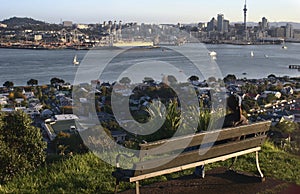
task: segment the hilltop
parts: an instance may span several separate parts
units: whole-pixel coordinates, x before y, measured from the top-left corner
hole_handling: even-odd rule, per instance
[[[63,29],[61,28],[63,27],[57,24],[52,24],[45,22],[37,20],[31,18],[23,17],[25,18],[17,17],[11,17],[13,18],[6,19],[2,21],[0,21],[0,23],[5,24],[7,25],[7,29],[8,31],[12,29],[18,31],[16,32],[23,30],[45,31],[55,31]]]
[[[0,22],[1,23],[8,25],[8,27],[14,27],[23,26],[40,25],[44,25],[47,23],[40,21],[30,18],[24,17],[25,18],[17,17],[11,17],[13,18],[6,19]]]
[[[207,178],[199,180],[192,177],[193,170],[185,171],[142,181],[142,190],[145,193],[160,191],[160,193],[170,193],[170,190],[175,192],[184,191],[186,192],[191,191],[199,193],[205,193],[215,191],[219,189],[225,193],[279,193],[285,191],[292,186],[294,188],[299,189],[300,181],[300,160],[299,156],[292,155],[276,148],[271,143],[267,142],[260,153],[260,162],[261,168],[267,178],[266,183],[260,183],[254,180],[253,175],[237,175],[229,176],[230,180],[226,180],[226,176],[219,167],[225,167],[230,164],[230,160],[223,162],[215,163],[207,166]],[[93,154],[89,153],[82,155],[76,155],[50,162],[41,167],[34,172],[20,177],[17,177],[6,185],[0,185],[0,193],[96,193],[113,193],[115,181],[111,174],[114,169],[113,167],[103,162]],[[256,173],[256,168],[252,161],[256,159],[254,154],[250,154],[246,156],[239,157],[235,168],[240,172],[247,172]],[[122,183],[120,189],[124,191],[134,187],[134,184]],[[217,178],[219,181],[221,177],[224,182],[214,182]],[[133,193],[132,189],[124,193]]]

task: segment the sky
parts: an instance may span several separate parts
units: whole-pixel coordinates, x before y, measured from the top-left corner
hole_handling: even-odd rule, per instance
[[[151,23],[186,23],[207,22],[213,17],[217,17],[217,14],[222,13],[224,17],[232,22],[238,22],[243,21],[243,14],[244,0],[0,0],[0,21],[14,16],[21,17],[30,17],[35,19],[52,23],[59,23],[62,21],[72,21],[75,23],[102,23],[103,21],[114,20],[126,22]],[[271,22],[300,22],[300,0],[247,0],[248,16],[248,21],[255,22],[261,21],[261,17],[265,17]]]

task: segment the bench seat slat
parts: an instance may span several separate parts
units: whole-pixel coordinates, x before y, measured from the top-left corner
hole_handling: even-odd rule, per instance
[[[137,176],[167,169],[180,166],[187,164],[194,163],[199,161],[216,157],[248,149],[261,146],[266,138],[266,135],[256,137],[247,139],[240,141],[229,142],[224,144],[219,145],[215,145],[210,149],[203,155],[199,155],[199,149],[181,154],[175,158],[170,160],[171,157],[164,157],[137,163],[135,165],[135,169],[145,169],[143,170],[136,170],[134,176]],[[159,167],[152,168],[157,165]],[[171,161],[167,164],[166,161]]]
[[[208,159],[197,162],[191,164],[187,164],[182,166],[172,168],[154,172],[153,173],[145,174],[137,176],[134,176],[129,179],[129,182],[133,182],[150,178],[163,175],[172,173],[185,170],[196,167],[202,165],[208,164],[220,161],[223,161],[231,158],[240,156],[255,152],[257,152],[261,150],[261,147],[255,147],[257,148],[253,148],[242,151],[237,152],[230,154],[224,155],[210,159]]]
[[[149,143],[144,144],[140,144],[141,151],[140,152],[140,158],[151,155],[155,155],[167,153],[176,150],[184,149],[190,147],[197,146],[204,143],[208,143],[225,140],[230,138],[243,136],[252,134],[261,133],[263,134],[268,131],[271,124],[270,120],[265,122],[261,122],[248,125],[241,126],[233,128],[224,129],[207,132],[177,138]]]

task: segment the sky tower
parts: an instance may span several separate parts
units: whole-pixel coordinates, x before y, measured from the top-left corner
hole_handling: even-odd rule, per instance
[[[245,3],[243,11],[244,11],[244,25],[246,31],[247,29],[247,1],[245,0]]]

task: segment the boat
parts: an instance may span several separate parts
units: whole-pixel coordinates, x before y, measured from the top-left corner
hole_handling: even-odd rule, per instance
[[[218,54],[214,51],[210,51],[212,52],[209,52],[209,55],[212,57],[216,57],[217,55]]]
[[[79,63],[79,61],[77,59],[77,55],[75,55],[73,60],[73,64],[76,65],[80,64]]]
[[[252,50],[250,53],[251,58],[252,57],[254,57],[254,52]]]
[[[265,56],[264,54],[265,58],[269,58],[269,56],[265,54]]]
[[[287,48],[286,44],[285,46],[285,41],[283,41],[282,45],[283,43],[282,49],[286,50]]]

